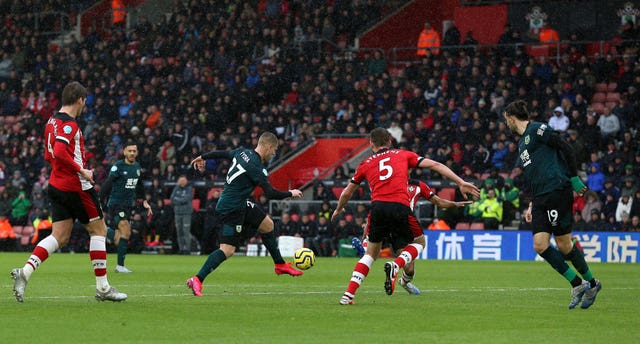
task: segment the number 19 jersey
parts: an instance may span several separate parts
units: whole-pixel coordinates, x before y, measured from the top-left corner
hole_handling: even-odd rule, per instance
[[[371,191],[371,201],[380,201],[400,203],[410,207],[410,198],[407,190],[409,169],[417,167],[423,158],[414,152],[396,149],[386,149],[377,152],[363,161],[356,170],[352,182],[359,184],[366,179],[370,185]]]

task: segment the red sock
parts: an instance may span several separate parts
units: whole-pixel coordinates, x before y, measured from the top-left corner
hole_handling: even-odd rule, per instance
[[[353,272],[351,279],[347,288],[346,293],[351,295],[355,295],[356,291],[366,277],[374,260],[371,256],[365,254],[358,262],[355,266]]]
[[[394,261],[398,266],[400,268],[414,260],[422,250],[422,245],[417,244],[413,243],[406,246],[400,254]]]

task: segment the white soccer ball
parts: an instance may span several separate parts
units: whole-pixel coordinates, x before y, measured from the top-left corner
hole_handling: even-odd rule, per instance
[[[294,254],[293,262],[295,267],[301,270],[306,270],[314,266],[315,262],[315,254],[311,249],[307,248],[301,248],[296,250]]]

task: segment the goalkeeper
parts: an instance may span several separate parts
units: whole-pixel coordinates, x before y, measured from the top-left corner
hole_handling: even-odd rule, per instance
[[[594,303],[601,286],[600,280],[595,279],[581,252],[572,242],[571,226],[573,221],[572,212],[574,190],[581,198],[588,189],[577,176],[576,159],[572,147],[546,124],[529,120],[529,112],[525,101],[518,100],[511,103],[506,107],[503,115],[509,129],[520,137],[518,165],[522,166],[525,175],[530,183],[533,197],[525,214],[525,220],[531,223],[535,251],[547,261],[553,268],[572,284],[570,308],[574,309],[581,301],[581,308],[586,309]],[[552,233],[557,244],[557,249],[549,244]],[[564,261],[571,261],[581,277]]]

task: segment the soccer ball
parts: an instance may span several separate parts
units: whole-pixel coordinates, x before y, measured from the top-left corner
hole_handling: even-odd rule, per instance
[[[311,249],[307,248],[301,248],[296,250],[294,254],[293,260],[295,267],[301,270],[306,270],[314,266],[315,262],[315,257],[314,253]]]

